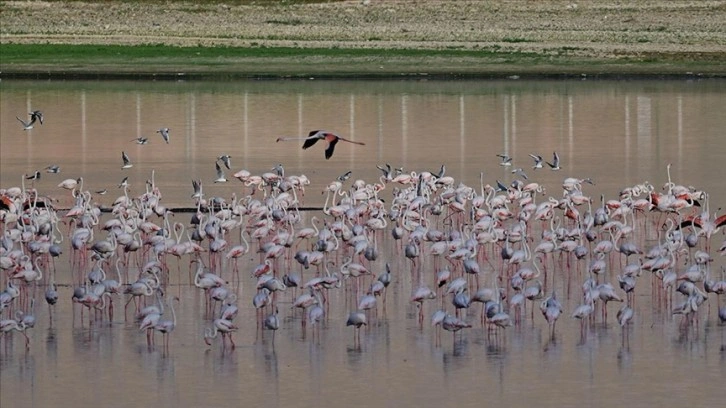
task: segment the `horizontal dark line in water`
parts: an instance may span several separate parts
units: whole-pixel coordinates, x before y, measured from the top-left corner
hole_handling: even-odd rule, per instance
[[[178,207],[176,208],[169,208],[168,210],[174,213],[194,213],[199,209],[196,207]],[[300,211],[322,211],[324,207],[297,207],[296,209]],[[111,213],[114,208],[102,207],[100,209],[102,213]],[[55,212],[66,212],[70,210],[70,208],[55,208]]]

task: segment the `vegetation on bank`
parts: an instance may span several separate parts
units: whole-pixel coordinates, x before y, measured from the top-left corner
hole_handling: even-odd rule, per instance
[[[151,45],[0,44],[0,76],[10,77],[35,76],[95,76],[99,77],[170,76],[186,75],[200,77],[352,77],[385,77],[405,75],[484,77],[519,75],[563,76],[584,74],[593,76],[630,75],[691,75],[724,76],[722,61],[705,56],[699,59],[669,54],[656,54],[637,57],[629,56],[614,60],[578,56],[578,50],[567,47],[549,49],[539,53],[503,51],[497,45],[479,49],[375,49],[353,48],[305,48],[256,46],[248,47],[218,47]]]

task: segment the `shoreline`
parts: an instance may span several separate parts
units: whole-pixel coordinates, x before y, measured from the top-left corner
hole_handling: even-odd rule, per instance
[[[232,1],[228,4],[213,0],[197,2],[73,1],[0,1],[0,78],[53,79],[152,79],[160,80],[196,79],[379,79],[602,78],[726,78],[726,1],[644,0],[627,6],[615,1],[512,1],[495,3],[484,1],[342,1],[321,3]]]

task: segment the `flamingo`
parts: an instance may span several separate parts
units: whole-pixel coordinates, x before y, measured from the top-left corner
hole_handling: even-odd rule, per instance
[[[274,348],[274,343],[275,333],[280,327],[280,320],[278,316],[278,310],[279,309],[275,308],[275,312],[269,315],[265,318],[263,323],[265,329],[273,331],[272,343]]]
[[[24,324],[14,319],[5,319],[0,321],[0,334],[4,335],[14,330],[22,333],[26,340],[26,349],[30,348],[29,347],[29,339],[26,332],[25,333],[26,328]]]
[[[233,349],[236,347],[232,337],[232,333],[236,331],[238,327],[228,320],[219,318],[219,319],[214,320],[212,328],[209,328],[205,331],[204,340],[207,345],[211,345],[211,340],[217,337],[220,332],[222,334],[223,348],[226,347],[226,337],[229,337],[230,342]]]
[[[449,314],[446,314],[442,320],[441,325],[444,330],[449,331],[453,333],[454,337],[456,336],[456,332],[464,328],[470,328],[473,326],[456,317]]]
[[[169,305],[171,310],[172,316],[172,320],[165,320],[157,322],[154,326],[153,329],[162,333],[163,337],[163,344],[164,348],[168,349],[169,343],[169,334],[175,329],[177,322],[173,301],[172,301]],[[179,297],[174,296],[173,300],[176,301],[180,301]]]
[[[333,133],[322,130],[314,130],[309,132],[308,137],[302,138],[279,137],[275,142],[299,140],[304,140],[303,149],[307,149],[315,144],[319,140],[324,139],[327,143],[325,153],[326,160],[331,158],[336,144],[340,141],[361,145],[365,145],[365,143],[349,140],[341,137]]]
[[[367,325],[367,321],[365,313],[361,311],[355,311],[350,313],[348,317],[346,322],[346,326],[355,326],[355,344],[360,345],[360,326]]]

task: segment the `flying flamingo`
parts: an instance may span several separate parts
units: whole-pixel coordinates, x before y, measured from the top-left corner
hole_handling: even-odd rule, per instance
[[[333,156],[335,146],[339,141],[343,141],[360,145],[365,145],[364,143],[350,140],[341,137],[333,133],[322,130],[314,130],[309,132],[309,136],[305,138],[299,138],[281,137],[276,140],[276,142],[298,140],[304,140],[303,149],[306,149],[312,146],[319,140],[324,139],[327,143],[325,151],[325,156],[326,160]]]

